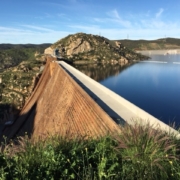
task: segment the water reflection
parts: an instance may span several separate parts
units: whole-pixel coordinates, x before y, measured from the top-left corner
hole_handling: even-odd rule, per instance
[[[175,122],[178,127],[180,124],[180,68],[180,64],[175,64],[174,62],[180,63],[180,55],[156,55],[158,56],[153,55],[151,60],[148,62],[142,62],[135,64],[121,73],[117,76],[107,78],[99,83],[102,84],[123,97],[151,114],[157,118],[168,124],[172,124],[170,123]]]
[[[164,55],[152,55],[150,60],[147,62],[141,62],[132,64],[124,65],[115,64],[113,65],[109,64],[105,64],[77,65],[75,67],[85,74],[94,79],[103,85],[146,111],[162,121],[168,124],[175,122],[179,127],[180,123],[180,55],[171,55],[168,54]]]
[[[83,73],[95,80],[98,81],[98,82],[103,80],[107,78],[112,76],[116,76],[121,72],[132,65],[133,64],[78,64],[76,65],[75,63],[74,67]]]

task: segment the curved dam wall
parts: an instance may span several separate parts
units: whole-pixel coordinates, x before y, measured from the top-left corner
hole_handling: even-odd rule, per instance
[[[167,125],[118,95],[82,73],[66,63],[62,61],[58,62],[56,58],[48,56],[47,58],[47,62],[40,79],[31,96],[23,108],[18,118],[10,125],[3,128],[0,135],[0,139],[2,142],[5,135],[8,139],[12,139],[18,136],[22,136],[26,134],[33,138],[41,137],[44,138],[50,135],[58,134],[64,137],[74,138],[77,137],[93,137],[93,138],[109,134],[113,135],[121,132],[120,124],[126,123],[131,124],[137,123],[144,125],[148,123],[155,128],[161,129],[169,133],[173,133],[179,136],[178,132],[171,128]]]
[[[4,128],[1,133],[1,141],[3,136],[5,136],[9,139],[15,138],[17,136],[22,136],[26,133],[33,138],[41,137],[45,137],[49,135],[59,134],[62,136],[73,138],[78,137],[95,137],[102,136],[106,134],[112,134],[120,132],[120,128],[90,97],[69,75],[58,63],[51,61],[56,60],[51,57],[47,57],[47,62],[45,68],[41,77],[36,87],[28,101],[23,108],[18,118],[14,122],[13,124]]]
[[[104,111],[110,115],[112,119],[113,119],[119,124],[127,123],[133,125],[134,123],[138,123],[142,125],[144,125],[148,124],[154,128],[156,129],[160,129],[169,133],[171,133],[175,134],[179,137],[180,136],[178,132],[177,131],[161,121],[138,107],[125,99],[107,88],[90,78],[71,66],[62,61],[57,62],[82,86],[84,90],[88,92],[88,93],[101,107]]]

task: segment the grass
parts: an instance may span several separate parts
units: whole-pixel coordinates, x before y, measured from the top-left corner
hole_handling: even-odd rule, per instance
[[[179,140],[161,131],[153,130],[153,128],[149,125],[143,127],[137,124],[133,126],[125,125],[122,130],[122,133],[115,138],[108,136],[95,139],[82,139],[84,138],[75,139],[63,138],[57,135],[43,140],[34,141],[27,136],[18,138],[15,142],[5,143],[1,146],[2,150],[0,157],[0,179],[73,179],[92,180],[96,179],[100,180],[104,179],[141,180],[153,180],[180,179],[179,150]]]
[[[177,175],[177,172],[174,172],[174,166],[179,160],[177,154],[179,147],[175,142],[173,137],[171,137],[159,130],[154,130],[152,126],[148,125],[144,127],[137,124],[133,126],[127,126],[125,131],[123,130],[119,138],[119,144],[118,149],[121,149],[123,172],[123,176],[127,179],[139,179],[137,180],[144,179],[173,179],[172,176]]]

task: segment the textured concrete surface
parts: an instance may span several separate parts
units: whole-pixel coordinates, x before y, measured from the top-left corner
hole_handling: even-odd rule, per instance
[[[148,123],[156,129],[160,129],[169,133],[173,133],[179,136],[179,133],[175,130],[161,121],[151,115],[138,107],[125,99],[102,85],[90,78],[71,66],[62,61],[58,61],[59,64],[71,75],[88,94],[101,106],[103,110],[107,112],[118,124],[126,123],[130,124],[139,123],[143,125],[147,124]]]
[[[58,63],[52,62],[53,58],[48,57],[47,62],[42,75],[33,93],[23,108],[19,116],[12,125],[3,128],[0,137],[2,141],[3,135],[10,139],[15,137],[24,135],[26,133],[33,138],[42,137],[44,138],[49,135],[59,134],[70,138],[81,137],[95,137],[102,136],[106,134],[116,134],[120,132],[120,127],[98,106],[95,102],[69,75]]]

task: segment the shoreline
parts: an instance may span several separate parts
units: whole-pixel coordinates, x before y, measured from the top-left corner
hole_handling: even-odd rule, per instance
[[[147,56],[154,55],[161,55],[176,54],[180,54],[180,49],[167,49],[165,50],[148,50],[136,51],[137,53],[141,53],[143,55],[149,55]]]

